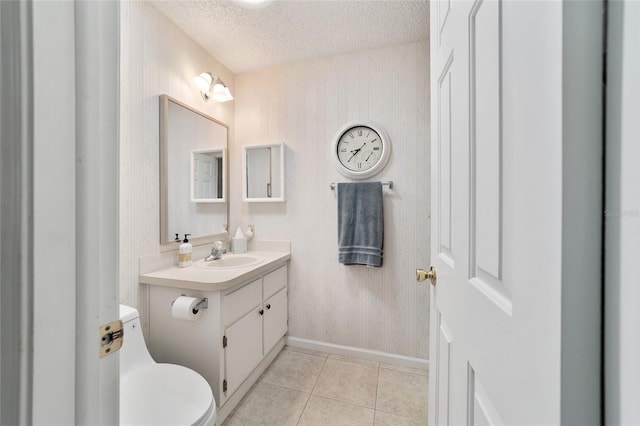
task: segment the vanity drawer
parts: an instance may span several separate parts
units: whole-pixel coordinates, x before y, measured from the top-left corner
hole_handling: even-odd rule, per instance
[[[225,326],[229,325],[241,317],[254,308],[262,303],[262,279],[257,279],[249,284],[224,296],[223,307],[223,321]]]
[[[286,286],[287,282],[287,266],[286,264],[278,269],[264,276],[263,280],[264,284],[264,299],[269,298],[279,290]]]

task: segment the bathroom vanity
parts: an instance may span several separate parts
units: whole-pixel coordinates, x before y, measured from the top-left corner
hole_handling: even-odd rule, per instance
[[[277,244],[263,244],[256,242],[248,253],[240,255],[223,255],[222,259],[227,263],[203,262],[202,253],[198,253],[192,267],[187,268],[167,267],[140,274],[139,283],[148,285],[149,305],[149,350],[156,361],[180,364],[193,369],[205,377],[210,384],[219,407],[218,414],[218,424],[222,423],[240,400],[284,346],[284,337],[287,331],[287,265],[290,258],[289,242],[269,242]],[[181,295],[206,299],[207,306],[196,321],[178,320],[172,316],[172,302]],[[147,259],[147,263],[162,262]],[[272,250],[255,250],[268,247]],[[150,267],[141,267],[141,271]]]

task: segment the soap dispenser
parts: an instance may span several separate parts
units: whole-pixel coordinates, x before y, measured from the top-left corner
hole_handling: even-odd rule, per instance
[[[178,267],[188,267],[192,265],[192,245],[189,243],[188,236],[192,234],[185,234],[183,242],[179,247],[178,254]]]

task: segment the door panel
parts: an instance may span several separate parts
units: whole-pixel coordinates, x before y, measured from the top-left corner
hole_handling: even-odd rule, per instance
[[[499,281],[501,276],[501,174],[502,141],[500,127],[501,118],[500,83],[500,3],[492,1],[475,2],[470,19],[470,67],[470,105],[471,197],[471,229],[472,243],[470,248],[472,260],[472,275],[476,275],[478,270]]]
[[[438,228],[435,234],[438,242],[437,254],[453,268],[452,233],[451,204],[451,108],[451,94],[452,90],[451,83],[452,78],[451,73],[454,59],[451,53],[438,80],[438,127],[439,131],[437,135],[438,173],[438,180],[439,184],[435,193],[438,197],[439,214],[437,224]]]
[[[475,371],[469,363],[468,368],[468,387],[469,393],[468,406],[469,420],[467,424],[470,426],[501,426],[505,424],[499,414],[490,397],[476,376]]]
[[[437,313],[437,330],[438,336],[436,346],[436,353],[438,354],[436,360],[436,376],[431,378],[435,385],[436,392],[432,393],[433,405],[436,409],[434,416],[436,425],[449,425],[449,396],[450,374],[450,361],[451,347],[453,340],[450,329],[442,319],[441,313]]]
[[[481,0],[436,3],[432,17],[431,67],[433,100],[432,179],[434,240],[432,244],[433,262],[438,272],[438,284],[432,288],[432,362],[437,373],[430,386],[430,424],[560,424],[560,336],[561,310],[562,140],[562,4],[558,2],[509,2]],[[545,265],[544,278],[531,273],[534,266]]]

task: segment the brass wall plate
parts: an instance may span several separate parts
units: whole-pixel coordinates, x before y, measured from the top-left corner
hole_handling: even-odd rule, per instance
[[[119,320],[100,326],[100,358],[103,358],[117,351],[122,347],[124,336],[123,324],[121,320]]]

